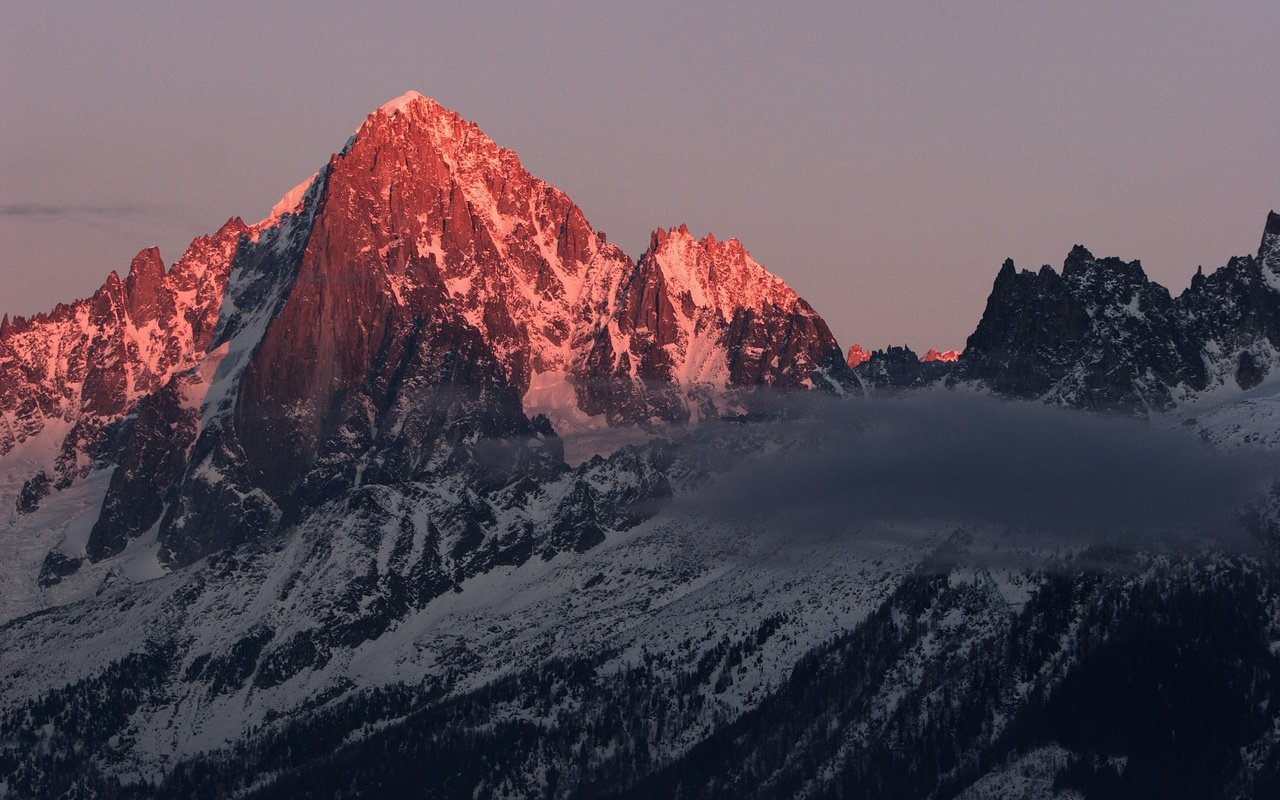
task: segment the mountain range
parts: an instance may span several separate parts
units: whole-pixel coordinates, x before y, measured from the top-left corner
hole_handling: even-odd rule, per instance
[[[789,506],[787,469],[733,502],[721,496],[763,465],[790,465],[830,495],[849,491],[831,471],[802,472],[806,453],[873,446],[880,404],[976,402],[1051,406],[1054,426],[1085,412],[1200,443],[1213,454],[1270,453],[1280,442],[1280,214],[1269,214],[1257,255],[1234,258],[1175,297],[1132,263],[1073,248],[1061,270],[1000,267],[983,315],[962,351],[842,350],[819,313],[733,239],[695,238],[685,226],[658,229],[635,261],[591,227],[580,208],[460,115],[413,91],[376,109],[330,160],[253,225],[234,217],[167,267],[151,247],[87,299],[0,323],[0,769],[0,796],[725,796],[1264,796],[1280,787],[1280,573],[1274,562],[1280,499],[1262,489],[1240,513],[1250,546],[1188,553],[1109,539],[1043,540],[991,508],[948,510],[921,523],[776,511]],[[758,514],[729,513],[769,494]]]

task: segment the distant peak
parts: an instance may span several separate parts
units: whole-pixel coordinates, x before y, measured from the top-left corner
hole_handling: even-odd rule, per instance
[[[855,367],[870,360],[871,355],[862,348],[860,344],[854,343],[848,350],[846,356],[846,363],[851,368]]]
[[[998,285],[1013,280],[1017,274],[1017,269],[1014,261],[1010,258],[1006,258],[997,274],[996,283]]]
[[[1081,244],[1074,245],[1067,258],[1068,261],[1090,261],[1094,260],[1094,256],[1089,249]]]
[[[248,226],[240,216],[236,215],[229,218],[218,230],[214,235],[215,237],[227,234],[237,234],[246,231]]]
[[[1065,260],[1063,266],[1062,277],[1066,279],[1073,279],[1078,276],[1091,273],[1092,268],[1097,267],[1098,263],[1091,251],[1082,245],[1076,243]]]
[[[954,362],[959,360],[961,353],[959,350],[949,350],[941,351],[931,347],[927,351],[920,361],[925,362]]]

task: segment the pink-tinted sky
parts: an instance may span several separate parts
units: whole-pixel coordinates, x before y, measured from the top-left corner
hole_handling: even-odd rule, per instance
[[[787,280],[823,314],[843,344],[960,347],[976,322],[999,264],[1006,256],[1029,268],[1060,261],[1077,241],[1102,254],[1142,259],[1149,274],[1179,292],[1199,263],[1210,269],[1256,248],[1267,210],[1280,206],[1280,3],[1269,2],[680,4],[350,3],[6,3],[0,11],[0,312],[28,314],[91,292],[112,268],[124,272],[134,252],[154,242],[172,262],[193,236],[213,231],[230,215],[259,219],[284,192],[323,164],[369,111],[410,87],[437,98],[519,153],[531,172],[563,188],[623,248],[638,256],[652,228],[687,222],[695,232],[739,237],[759,261]]]

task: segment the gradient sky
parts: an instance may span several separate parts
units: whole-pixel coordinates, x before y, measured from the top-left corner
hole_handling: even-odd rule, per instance
[[[144,246],[158,243],[166,262],[234,214],[254,222],[288,189],[320,167],[373,108],[411,88],[438,99],[517,152],[531,172],[565,190],[612,240],[637,257],[653,228],[686,222],[695,233],[740,238],[758,261],[789,282],[827,319],[841,344],[959,347],[976,324],[1000,262],[1010,256],[1024,269],[1061,261],[1077,241],[1100,254],[1142,259],[1149,275],[1180,292],[1199,263],[1210,269],[1256,249],[1267,210],[1280,207],[1280,2],[672,4],[356,3],[113,3],[5,2],[0,6],[0,312],[29,314],[89,293]]]

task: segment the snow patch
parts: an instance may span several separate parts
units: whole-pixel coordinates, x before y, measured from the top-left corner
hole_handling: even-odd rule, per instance
[[[385,115],[390,116],[404,110],[414,104],[429,100],[429,98],[414,90],[410,90],[399,96],[388,101],[380,106],[377,110]]]
[[[279,221],[284,215],[298,213],[308,191],[318,176],[318,171],[298,184],[286,193],[271,209],[268,216],[251,227],[257,229],[273,225]]]

